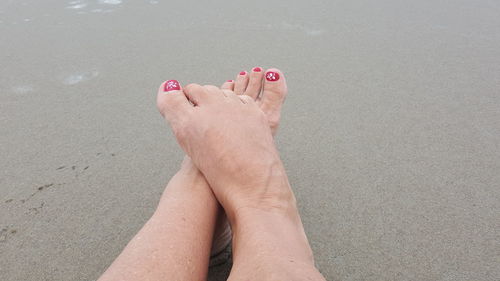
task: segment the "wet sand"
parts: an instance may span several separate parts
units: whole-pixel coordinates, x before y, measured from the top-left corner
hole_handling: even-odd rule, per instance
[[[500,2],[494,1],[278,1],[43,1],[0,1],[0,280],[94,280],[100,275],[153,212],[165,184],[178,167],[183,154],[155,108],[155,90],[165,79],[177,79],[183,83],[218,84],[253,66],[278,67],[287,74],[289,93],[277,142],[292,183],[319,268],[328,280],[499,280],[500,239]],[[224,280],[228,265],[214,269],[209,280]]]

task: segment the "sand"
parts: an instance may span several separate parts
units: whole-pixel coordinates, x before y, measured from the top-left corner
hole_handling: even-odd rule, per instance
[[[278,67],[286,73],[290,91],[282,116],[278,145],[297,196],[303,220],[320,270],[328,280],[499,280],[500,218],[500,2],[487,0],[465,1],[189,1],[42,1],[1,1],[0,8],[0,280],[94,280],[101,274],[152,213],[169,178],[176,172],[183,154],[155,108],[156,88],[166,79],[217,85],[252,66]],[[212,270],[209,280],[224,280],[228,265]]]

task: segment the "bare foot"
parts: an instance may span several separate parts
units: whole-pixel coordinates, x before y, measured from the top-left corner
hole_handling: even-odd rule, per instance
[[[179,143],[208,180],[215,195],[224,208],[235,233],[235,266],[230,276],[241,276],[252,273],[256,266],[262,269],[267,265],[273,265],[259,273],[266,277],[276,271],[294,278],[300,273],[319,278],[318,272],[314,269],[311,251],[304,233],[295,203],[295,199],[291,190],[282,164],[274,145],[268,118],[250,96],[244,95],[237,96],[230,90],[222,90],[214,86],[189,85],[182,90],[177,81],[168,81],[162,85],[158,97],[158,108],[170,124]],[[271,73],[268,80],[280,81],[276,74]],[[245,262],[241,257],[252,258]]]
[[[235,80],[227,80],[220,88],[233,91],[239,95],[246,95],[255,100],[261,109],[266,114],[273,135],[276,135],[280,120],[281,108],[287,94],[287,86],[285,77],[281,71],[275,68],[271,68],[264,72],[262,68],[258,67],[254,67],[250,72],[242,71],[236,76]],[[212,254],[220,253],[229,245],[232,236],[229,223],[224,212],[221,212],[218,217],[214,237],[214,241],[212,249]],[[216,264],[216,259],[213,264]]]
[[[287,86],[285,77],[281,71],[275,68],[271,68],[264,72],[261,67],[254,67],[251,72],[241,71],[237,76],[235,80],[229,80],[222,85],[220,89],[227,89],[233,91],[238,95],[246,95],[255,100],[259,107],[266,115],[273,135],[275,135],[279,126],[281,111],[281,107],[287,95]]]
[[[222,90],[214,86],[202,86],[194,84],[189,85],[182,91],[177,82],[168,81],[162,88],[158,96],[158,106],[160,111],[170,124],[181,146],[206,177],[220,203],[227,209],[238,202],[248,205],[255,196],[257,188],[266,185],[267,181],[272,180],[280,181],[280,186],[285,186],[272,191],[273,194],[278,192],[288,198],[291,194],[286,182],[282,182],[284,172],[274,144],[267,116],[262,111],[252,97],[245,95],[236,95],[230,90]],[[262,202],[255,202],[260,206]],[[238,204],[238,209],[243,205]]]

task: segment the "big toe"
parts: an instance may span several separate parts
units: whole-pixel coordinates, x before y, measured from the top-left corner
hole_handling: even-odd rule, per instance
[[[284,74],[280,70],[275,68],[271,68],[265,72],[263,90],[261,95],[258,101],[260,107],[263,111],[268,117],[272,131],[275,133],[279,124],[281,108],[287,94],[287,86]]]
[[[175,123],[180,120],[181,120],[184,115],[193,108],[191,104],[185,95],[182,88],[177,80],[168,80],[161,85],[158,91],[157,100],[157,105],[158,109],[164,118],[171,123]]]

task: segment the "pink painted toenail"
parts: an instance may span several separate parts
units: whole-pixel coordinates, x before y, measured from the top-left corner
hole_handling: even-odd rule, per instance
[[[280,76],[279,73],[275,72],[267,72],[266,75],[266,80],[271,81],[275,81],[279,80]]]
[[[254,70],[252,71],[256,72],[260,72],[263,70],[259,67],[256,67],[252,69]]]
[[[232,80],[227,80],[227,82],[232,83],[234,81]]]
[[[246,71],[242,71],[238,74],[243,75],[247,74],[246,73]]]
[[[176,80],[168,80],[165,84],[164,91],[166,92],[170,91],[179,90],[181,89],[180,86],[179,82]]]

